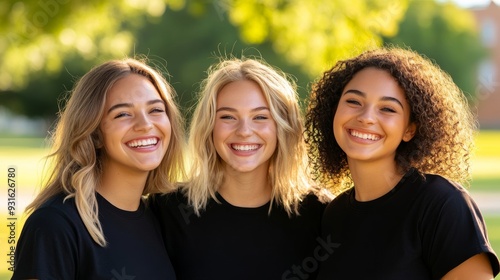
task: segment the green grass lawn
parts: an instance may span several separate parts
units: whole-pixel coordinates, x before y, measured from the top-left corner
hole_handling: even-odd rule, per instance
[[[500,254],[500,215],[489,215],[484,217],[485,221],[486,221],[488,233],[490,240],[491,244],[495,250],[496,252]]]
[[[11,147],[19,147],[23,148],[27,147],[36,148],[43,148],[45,145],[45,140],[44,138],[36,137],[26,137],[0,136],[0,147],[2,150]]]
[[[492,215],[488,216],[484,217],[486,223],[489,239],[494,251],[496,252],[498,257],[500,257],[500,215]],[[494,278],[498,280],[500,279],[500,275],[496,277]]]
[[[0,185],[5,191],[6,187],[5,179],[8,166],[15,166],[17,170],[17,192],[19,196],[17,204],[19,208],[17,213],[18,217],[17,230],[16,236],[19,237],[24,220],[21,212],[30,201],[35,194],[41,183],[41,173],[44,166],[44,162],[43,157],[47,155],[48,150],[44,139],[32,137],[22,138],[0,135],[0,181]],[[500,131],[482,131],[476,139],[477,147],[477,151],[472,163],[473,180],[469,189],[472,192],[478,191],[485,192],[500,192],[500,145],[498,145],[500,138]],[[6,201],[0,201],[0,219],[3,226],[0,227],[0,274],[0,280],[5,279],[10,279],[11,273],[7,270],[8,266],[7,261],[7,246],[6,242],[8,234],[6,226],[3,225],[7,220]],[[500,254],[500,213],[496,214],[488,214],[485,219],[491,244],[496,252]],[[0,196],[0,198],[6,200],[6,196]],[[500,280],[500,276],[494,279]]]
[[[500,192],[500,176],[496,177],[492,177],[480,178],[482,177],[477,178],[473,178],[471,185],[469,189],[471,191],[477,191]],[[500,162],[498,168],[500,169]]]

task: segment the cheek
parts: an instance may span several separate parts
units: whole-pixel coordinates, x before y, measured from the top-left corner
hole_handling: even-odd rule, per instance
[[[168,117],[167,116],[163,122],[162,120],[162,125],[161,125],[163,133],[169,136],[169,138],[172,133],[172,127],[170,121]]]
[[[224,132],[223,125],[219,124],[220,123],[215,123],[212,133],[212,137],[215,144],[217,144],[218,140],[223,136],[220,135],[224,134]]]
[[[393,131],[401,130],[401,133],[403,133],[403,128],[406,128],[407,126],[406,122],[402,119],[392,118],[386,118],[382,117],[381,119],[380,117],[380,122],[383,123],[384,127]]]
[[[222,139],[227,137],[238,129],[238,124],[235,122],[229,122],[229,123],[221,121],[215,121],[212,133],[214,139]]]
[[[224,129],[224,125],[215,123],[212,133],[212,139],[213,143],[216,153],[220,155],[222,151],[220,147],[224,145],[224,140],[226,137],[227,133],[227,129]]]
[[[104,136],[103,134],[102,139],[102,147],[103,155],[106,155],[104,156],[109,157],[109,155],[113,155],[117,149],[118,145],[116,145],[116,141],[112,141],[114,140],[108,135]]]
[[[115,134],[120,133],[124,130],[125,130],[127,125],[126,123],[122,121],[112,120],[102,120],[100,124],[99,129],[101,130],[102,134],[103,137],[107,138],[111,137]]]
[[[101,135],[106,135],[108,130],[109,130],[109,123],[107,121],[103,120],[102,120],[99,125],[99,128],[97,128],[101,131]]]
[[[169,125],[165,125],[163,129],[165,137],[165,146],[168,147],[172,138],[172,129],[170,123],[167,124]]]
[[[276,126],[274,126],[271,128],[270,129],[269,133],[271,138],[272,138],[275,143],[278,141],[277,136],[277,131]]]
[[[113,144],[109,142],[112,142],[114,133],[113,133],[115,129],[112,125],[107,122],[102,122],[99,128],[101,132],[101,139],[104,146],[105,150],[108,150],[110,145]]]
[[[334,115],[332,122],[332,130],[336,141],[338,142],[338,137],[342,131],[343,130],[341,122],[341,120],[337,114]]]
[[[223,138],[217,131],[214,126],[213,134],[212,132],[212,137],[213,147],[215,151],[217,159],[220,160],[222,160],[224,163],[226,160],[224,146],[224,140]]]
[[[267,135],[267,141],[266,141],[268,145],[272,147],[273,150],[276,149],[278,141],[277,135],[277,131],[275,129],[271,129],[266,133]]]
[[[263,135],[271,142],[277,142],[277,128],[275,123],[269,123],[265,124],[259,124],[254,127],[254,130],[259,132]]]

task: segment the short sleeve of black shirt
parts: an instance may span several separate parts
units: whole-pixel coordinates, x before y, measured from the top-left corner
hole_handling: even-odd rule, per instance
[[[68,215],[55,208],[42,208],[31,215],[27,220],[24,226],[17,246],[15,271],[13,279],[26,279],[30,278],[49,279],[72,279],[76,276],[77,266],[76,259],[78,248],[76,247],[77,241],[80,237],[78,232],[72,225],[69,219],[79,219],[79,216]]]
[[[498,260],[489,243],[485,224],[479,208],[465,189],[458,185],[448,181],[439,176],[432,175],[428,175],[426,181],[431,191],[422,194],[422,200],[427,202],[421,205],[423,211],[421,213],[422,221],[421,233],[423,249],[422,251],[424,260],[432,272],[433,278],[438,279],[442,277],[451,270],[474,255],[482,253],[486,253],[490,260],[494,273],[498,274],[499,269]]]

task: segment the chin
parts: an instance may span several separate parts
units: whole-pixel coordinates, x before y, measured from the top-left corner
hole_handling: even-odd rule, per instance
[[[142,171],[143,171],[147,172],[152,171],[157,168],[159,167],[160,163],[156,163],[152,164],[147,164],[143,165],[138,168],[139,169]]]

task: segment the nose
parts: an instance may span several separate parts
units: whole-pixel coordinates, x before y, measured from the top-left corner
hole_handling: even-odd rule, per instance
[[[238,122],[238,126],[236,129],[236,133],[237,135],[245,137],[251,135],[252,131],[251,125],[248,120],[243,119]]]
[[[138,114],[136,117],[136,121],[134,127],[135,130],[139,131],[143,130],[144,131],[148,131],[152,129],[153,128],[153,124],[149,117],[146,113],[142,113],[144,114]]]
[[[357,120],[362,123],[367,124],[371,124],[375,123],[375,119],[376,121],[375,115],[374,108],[366,107],[361,111],[357,117]]]

